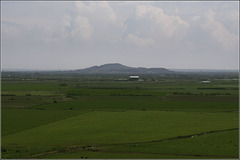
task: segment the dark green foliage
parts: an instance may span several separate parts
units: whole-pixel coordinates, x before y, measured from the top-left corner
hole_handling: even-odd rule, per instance
[[[1,148],[1,152],[6,152],[7,150],[3,148]]]
[[[3,94],[0,96],[17,96],[14,94]]]
[[[68,86],[68,84],[66,83],[63,83],[59,84],[59,86]]]

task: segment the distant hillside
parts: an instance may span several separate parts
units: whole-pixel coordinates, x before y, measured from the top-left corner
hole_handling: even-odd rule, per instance
[[[170,71],[170,70],[163,68],[149,68],[137,67],[139,68],[125,66],[121,64],[117,63],[113,63],[111,64],[106,64],[99,66],[94,66],[89,68],[83,69],[75,70],[72,72],[83,74],[159,74],[174,73],[174,71]]]

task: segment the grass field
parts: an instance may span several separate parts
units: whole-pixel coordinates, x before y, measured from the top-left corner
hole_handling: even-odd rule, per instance
[[[136,82],[128,81],[118,81],[113,78],[109,79],[90,78],[52,78],[27,80],[15,79],[7,79],[2,81],[1,139],[1,158],[7,159],[16,158],[72,159],[91,158],[103,159],[110,158],[142,158],[147,159],[151,158],[164,159],[200,159],[209,158],[218,159],[239,158],[239,100],[238,81],[230,79],[226,80],[226,76],[222,79],[210,76],[212,83],[200,83],[202,76],[193,79],[183,78],[159,77],[155,79],[151,77],[151,81]]]

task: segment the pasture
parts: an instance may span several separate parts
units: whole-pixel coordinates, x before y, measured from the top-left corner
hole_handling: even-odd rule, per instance
[[[95,158],[99,159],[114,158],[142,158],[147,159],[151,158],[164,159],[198,159],[211,158],[216,159],[239,158],[239,98],[238,75],[191,75],[143,76],[144,81],[122,81],[118,79],[126,75],[110,76],[60,76],[38,75],[26,80],[23,75],[12,78],[2,76],[1,117],[1,158],[8,159],[17,158],[78,159]],[[201,83],[207,78],[212,83]]]

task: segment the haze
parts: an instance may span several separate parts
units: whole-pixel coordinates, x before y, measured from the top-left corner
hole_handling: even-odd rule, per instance
[[[158,67],[182,69],[238,69],[239,37],[239,1],[231,2],[2,2],[2,45],[2,69],[14,68],[19,69],[77,69],[86,68],[91,66],[109,63],[119,63],[133,67]]]

